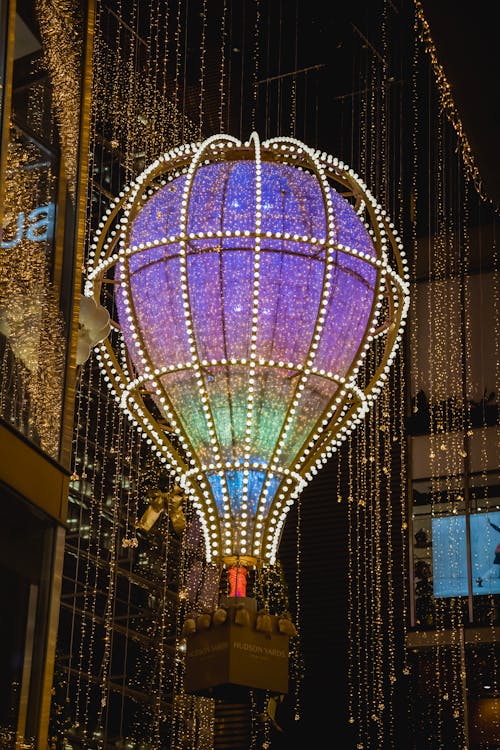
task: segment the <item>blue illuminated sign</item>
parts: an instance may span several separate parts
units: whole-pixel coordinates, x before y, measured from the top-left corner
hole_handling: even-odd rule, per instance
[[[49,204],[35,208],[26,215],[23,211],[19,212],[17,216],[17,228],[15,237],[10,240],[1,242],[0,247],[6,249],[15,247],[25,238],[28,240],[38,242],[52,241],[54,233],[55,203],[51,202]]]
[[[466,541],[466,518],[462,514],[454,516],[436,517],[432,518],[432,552],[434,597],[447,597],[468,596],[467,548]],[[491,511],[487,513],[470,514],[470,534],[473,595],[500,594],[500,511]]]

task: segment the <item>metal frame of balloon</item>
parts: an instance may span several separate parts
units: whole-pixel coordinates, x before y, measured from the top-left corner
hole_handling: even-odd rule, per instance
[[[119,261],[150,247],[179,243],[182,268],[181,284],[190,349],[195,361],[155,369],[147,359],[137,328],[131,299],[128,312],[134,339],[139,342],[135,351],[143,360],[145,375],[133,377],[123,339],[118,343],[119,357],[115,352],[110,337],[96,347],[97,357],[108,386],[135,426],[186,491],[192,495],[202,524],[208,561],[219,561],[232,553],[229,497],[225,487],[225,543],[220,546],[217,508],[201,472],[207,468],[219,472],[224,483],[227,468],[259,468],[282,478],[282,485],[267,519],[257,511],[252,549],[241,548],[241,554],[252,554],[264,563],[274,564],[284,521],[295,499],[353,430],[382,390],[400,342],[409,304],[408,268],[401,243],[390,219],[355,172],[342,162],[330,155],[313,150],[294,138],[273,138],[261,144],[256,133],[244,144],[229,135],[215,135],[200,143],[182,145],[159,157],[133,182],[124,189],[106,211],[91,245],[85,294],[99,299],[103,277]],[[272,461],[267,465],[250,464],[248,457],[229,465],[221,460],[209,406],[204,402],[205,413],[211,434],[215,460],[206,467],[197,464],[167,396],[157,379],[164,373],[190,368],[196,371],[199,389],[204,392],[203,367],[219,364],[249,364],[249,394],[256,365],[288,367],[290,363],[265,361],[256,355],[256,338],[260,242],[263,236],[318,245],[318,254],[324,247],[326,272],[314,335],[305,367],[291,363],[300,373],[300,381]],[[197,352],[190,318],[186,271],[186,245],[192,239],[212,239],[242,236],[255,240],[254,291],[250,356],[244,360],[196,360]],[[370,326],[359,349],[359,354],[346,377],[314,368],[314,355],[319,341],[328,293],[332,251],[339,251],[373,264],[377,270],[376,295]],[[243,158],[241,151],[248,153],[253,143],[256,174],[256,231],[186,233],[189,191],[196,169],[230,152],[228,158]],[[260,233],[260,177],[261,147],[267,157],[315,173],[321,185],[327,218],[327,235],[325,239],[278,232]],[[157,190],[183,174],[187,176],[181,211],[181,231],[176,235],[131,247],[127,242],[127,227],[130,215]],[[339,383],[340,390],[318,421],[310,441],[291,469],[280,466],[279,457],[297,403],[310,373]],[[332,180],[345,186],[357,198],[356,211],[361,216],[366,213],[371,221],[364,221],[378,254],[378,258],[332,241],[335,228],[328,188]],[[170,427],[180,444],[181,452],[170,441],[163,427],[149,414],[142,397],[141,388],[148,379],[154,387]],[[356,378],[374,340],[384,336],[385,340],[384,354],[364,391],[356,383]],[[249,447],[253,401],[249,396],[248,405],[246,443]],[[388,303],[388,319],[378,324],[385,298]],[[387,251],[391,246],[395,269],[390,266]]]

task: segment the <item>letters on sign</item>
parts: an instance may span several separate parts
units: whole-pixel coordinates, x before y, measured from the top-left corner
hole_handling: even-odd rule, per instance
[[[15,247],[25,238],[28,240],[37,242],[52,241],[54,230],[55,204],[51,201],[49,204],[35,208],[27,214],[23,211],[19,212],[17,216],[17,225],[15,237],[9,240],[1,241],[0,247],[6,249]]]

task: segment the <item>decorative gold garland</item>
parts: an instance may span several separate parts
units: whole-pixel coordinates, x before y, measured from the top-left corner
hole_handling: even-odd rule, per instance
[[[439,94],[440,102],[442,110],[455,131],[458,141],[460,151],[466,174],[472,181],[477,192],[481,199],[492,206],[495,211],[499,213],[500,209],[484,191],[482,180],[459,114],[453,99],[451,87],[443,68],[439,61],[435,45],[431,35],[429,24],[426,20],[421,0],[414,0],[415,12],[415,32],[430,60]]]
[[[45,61],[51,79],[55,113],[59,129],[61,148],[64,159],[64,164],[70,193],[74,196],[76,185],[76,177],[78,165],[78,151],[80,116],[80,86],[82,45],[81,20],[78,16],[77,5],[73,0],[60,0],[56,3],[51,0],[38,0],[37,9]]]

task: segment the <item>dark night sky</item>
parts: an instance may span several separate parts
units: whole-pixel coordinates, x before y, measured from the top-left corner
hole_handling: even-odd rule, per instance
[[[496,2],[464,2],[460,0],[421,0],[437,51],[439,61],[443,67],[452,91],[452,95],[484,185],[485,191],[496,204],[500,206],[500,163],[498,141],[500,130],[500,61],[497,16],[495,12]],[[309,41],[309,49],[318,55],[331,56],[338,38],[348,39],[347,29],[355,24],[369,35],[370,25],[378,20],[373,17],[374,3],[367,0],[343,4],[343,11],[337,6],[311,0],[303,7],[317,15],[317,21],[312,23],[313,39]],[[406,0],[387,1],[393,13],[399,13],[406,7],[411,9],[411,3]],[[321,34],[313,33],[321,29]]]
[[[500,60],[495,11],[497,1],[466,3],[462,0],[421,0],[437,50],[439,58],[452,89],[452,94],[487,194],[500,206],[500,161],[497,140],[500,129]],[[263,45],[259,52],[261,77],[308,66],[322,65],[326,76],[319,76],[322,102],[353,90],[353,48],[361,42],[357,29],[380,46],[381,10],[385,4],[371,0],[353,0],[349,3],[332,0],[258,0]],[[257,6],[255,0],[225,0],[228,11],[226,32],[240,49],[235,53],[231,50],[233,89],[231,96],[233,109],[240,110],[240,53],[246,57],[243,74],[246,79],[245,101],[252,97],[251,84],[253,61],[253,15]],[[184,0],[180,0],[182,9],[187,7],[191,32],[186,36],[194,81],[199,77],[199,2],[183,5]],[[216,56],[220,52],[221,16],[224,0],[207,0],[209,42]],[[406,17],[411,25],[412,0],[386,0],[387,18]],[[214,60],[212,97],[215,120],[218,107],[218,63]],[[171,0],[171,24],[175,16],[176,0]],[[246,44],[242,46],[241,27],[246,27]],[[412,56],[411,41],[407,38],[408,56]],[[208,124],[208,130],[218,129],[215,121]],[[330,148],[322,133],[322,148]],[[121,8],[127,8],[127,0],[120,0]],[[108,0],[107,5],[114,6],[117,0]],[[242,121],[247,122],[249,118],[246,111]],[[171,45],[175,36],[170,29]],[[170,53],[173,60],[176,52],[173,48]],[[315,77],[310,74],[311,87]],[[244,127],[243,137],[249,136]]]

